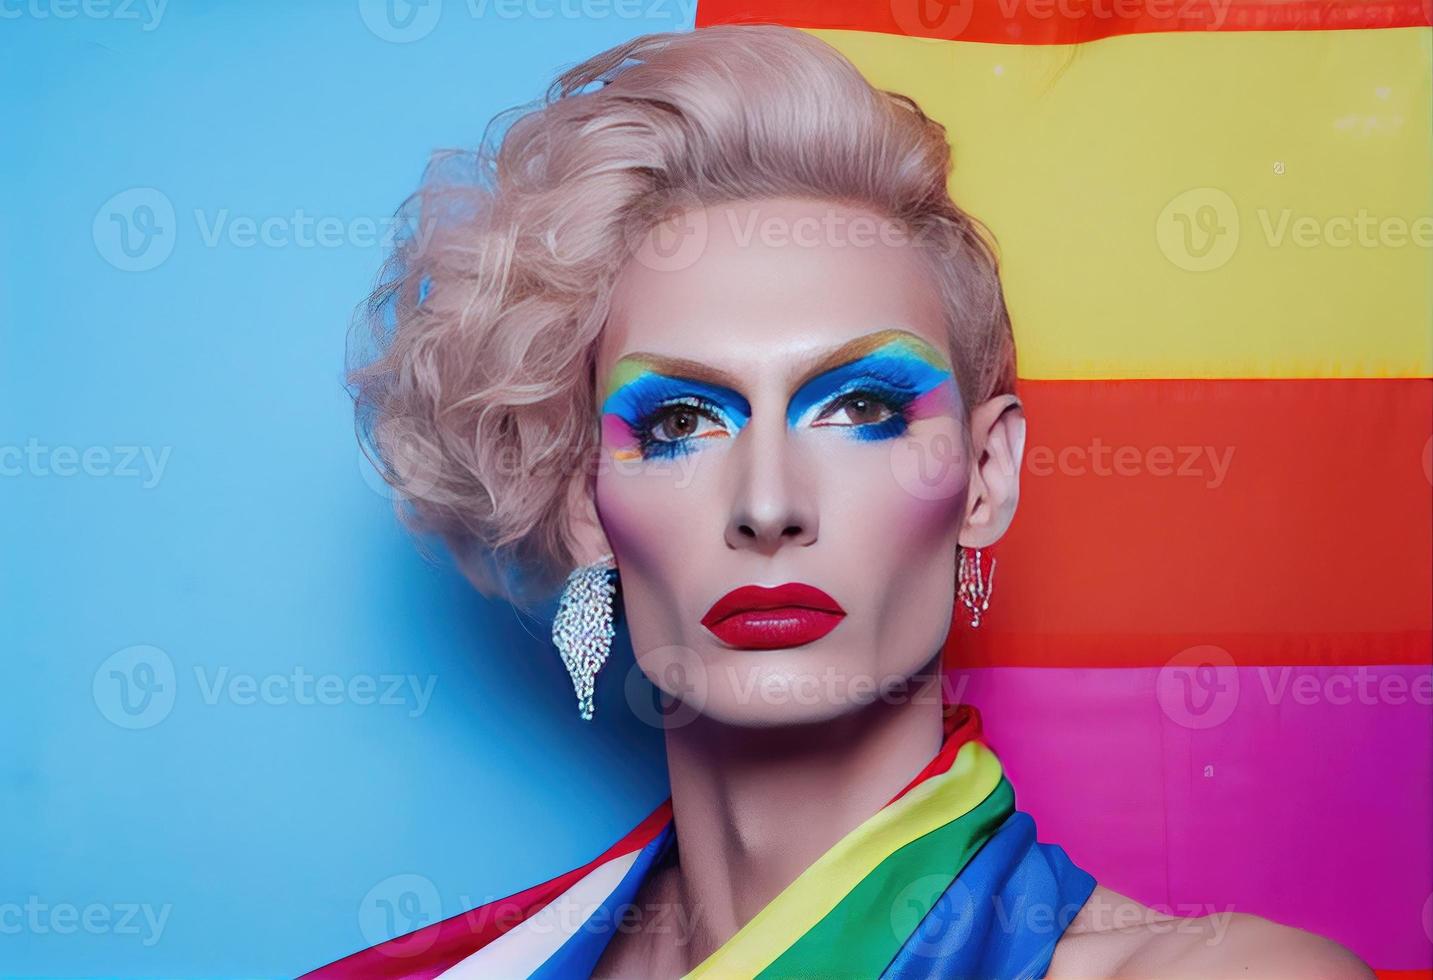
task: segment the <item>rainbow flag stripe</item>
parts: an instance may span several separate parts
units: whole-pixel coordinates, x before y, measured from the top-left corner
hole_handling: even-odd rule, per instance
[[[933,761],[886,805],[830,848],[729,940],[688,975],[688,979],[742,977],[925,977],[994,970],[997,975],[1043,976],[1061,932],[1090,895],[1095,879],[1072,864],[1061,847],[1036,842],[1033,820],[1015,808],[1014,791],[994,753],[982,742],[979,713],[963,705],[945,709],[945,741]],[[528,977],[546,980],[589,976],[612,935],[622,909],[634,902],[644,879],[676,841],[670,799],[595,861],[544,884],[363,951],[306,975],[313,980],[365,977],[446,978]],[[1034,903],[1058,911],[1059,930],[999,921],[1000,913]]]

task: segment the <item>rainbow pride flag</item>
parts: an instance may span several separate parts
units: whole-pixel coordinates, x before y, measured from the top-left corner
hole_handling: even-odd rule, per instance
[[[1429,3],[1407,0],[698,0],[697,25],[769,21],[810,30],[846,54],[878,86],[909,95],[948,129],[955,155],[952,196],[991,228],[999,242],[1030,428],[1020,510],[1012,530],[997,546],[1001,582],[980,630],[955,629],[945,656],[954,698],[982,706],[990,738],[1042,830],[1111,888],[1178,915],[1247,911],[1336,938],[1389,977],[1433,963],[1433,326],[1433,117]]]
[[[958,976],[1041,977],[1047,971],[1056,941],[1093,891],[1095,879],[1072,863],[1060,847],[1037,842],[1033,820],[1015,807],[1014,791],[994,753],[982,742],[980,714],[969,706],[947,705],[944,710],[945,740],[935,758],[887,804],[830,848],[686,978],[887,978],[893,980]],[[615,845],[589,863],[537,886],[359,952],[306,975],[306,980],[373,980],[377,978],[480,980],[497,977],[573,980],[589,976],[628,910],[635,909],[640,885],[676,842],[670,798]]]

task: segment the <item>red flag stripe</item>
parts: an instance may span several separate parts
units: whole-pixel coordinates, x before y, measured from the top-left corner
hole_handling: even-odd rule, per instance
[[[952,665],[1144,666],[1161,664],[1185,645],[1224,644],[1240,664],[1391,664],[1428,662],[1433,621],[1433,381],[1425,379],[1195,380],[1020,382],[1029,425],[1018,510],[1009,533],[982,557],[998,561],[994,592],[980,629],[953,629],[947,657]]]
[[[802,28],[862,31],[960,41],[1033,45],[1077,43],[1124,35],[1175,32],[1295,31],[1400,28],[1429,25],[1433,18],[1433,5],[1427,0],[1384,0],[1380,2],[1326,2],[1319,0],[1011,0],[889,0],[883,3],[866,0],[700,0],[696,14],[697,27],[731,23],[775,23]]]

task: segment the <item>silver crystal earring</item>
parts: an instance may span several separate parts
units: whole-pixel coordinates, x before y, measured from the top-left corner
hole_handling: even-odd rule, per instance
[[[579,567],[570,573],[563,588],[552,630],[552,639],[572,680],[579,705],[579,713],[584,720],[592,720],[596,674],[607,660],[614,635],[614,600],[617,590],[617,572],[614,556],[610,552],[593,563]]]
[[[981,549],[975,549],[973,559],[966,548],[959,550],[958,583],[957,599],[971,611],[971,628],[979,628],[982,614],[987,610],[992,591],[996,560],[992,557],[988,575],[981,570]]]

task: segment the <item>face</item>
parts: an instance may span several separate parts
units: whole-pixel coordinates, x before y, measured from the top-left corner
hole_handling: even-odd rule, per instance
[[[620,569],[623,605],[639,666],[651,680],[688,709],[737,726],[769,726],[826,720],[898,691],[939,652],[950,626],[955,591],[957,542],[966,511],[970,467],[961,399],[951,365],[945,320],[935,283],[916,247],[894,234],[856,234],[881,220],[865,212],[819,201],[779,200],[717,206],[679,218],[689,237],[696,228],[701,247],[664,253],[653,244],[672,229],[658,229],[620,275],[597,357],[597,394],[603,444],[595,500],[598,521]]]

